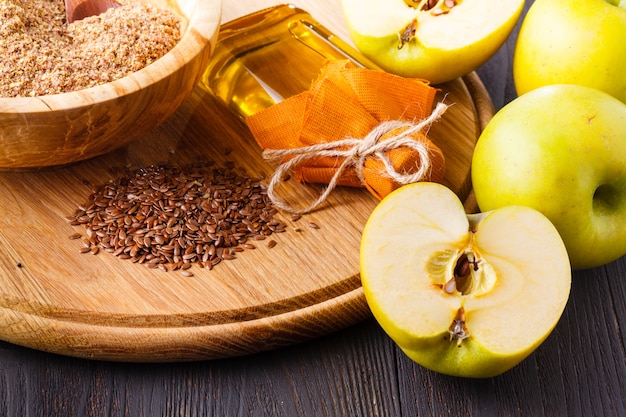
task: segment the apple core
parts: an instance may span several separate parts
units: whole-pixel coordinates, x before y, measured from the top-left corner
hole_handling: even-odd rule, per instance
[[[473,246],[472,237],[476,231],[472,224],[472,219],[479,221],[481,215],[470,215],[469,242],[468,247],[461,251],[455,252],[450,250],[435,252],[427,262],[426,269],[434,286],[438,287],[446,294],[451,296],[472,297],[479,297],[489,293],[497,283],[497,275],[493,268],[480,255]],[[470,338],[470,331],[467,326],[464,307],[460,306],[449,328],[451,342],[456,340],[459,347],[464,339]]]
[[[440,287],[446,294],[459,294],[463,296],[480,296],[489,292],[495,285],[497,279],[492,267],[478,254],[472,249],[468,248],[458,253],[447,251],[436,252],[428,262],[426,268],[434,285]]]

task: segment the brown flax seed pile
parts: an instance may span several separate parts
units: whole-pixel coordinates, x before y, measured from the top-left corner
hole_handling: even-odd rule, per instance
[[[102,84],[121,78],[146,66],[164,55],[175,46],[180,39],[180,22],[177,16],[170,11],[136,3],[123,4],[118,8],[113,8],[98,16],[93,16],[68,25],[65,21],[65,8],[63,0],[0,0],[0,97],[26,97],[69,92]]]
[[[77,210],[66,218],[72,226],[84,226],[87,236],[82,243],[81,253],[97,254],[101,250],[150,268],[159,268],[166,271],[181,269],[185,271],[194,264],[211,269],[223,260],[236,259],[239,251],[256,248],[254,243],[274,234],[286,231],[286,224],[274,216],[279,212],[273,205],[259,179],[253,179],[230,163],[219,166],[210,161],[194,163],[180,168],[164,165],[154,165],[130,171],[123,176],[99,186]],[[278,243],[270,239],[267,244],[270,249]],[[70,239],[80,239],[82,234],[70,235]]]

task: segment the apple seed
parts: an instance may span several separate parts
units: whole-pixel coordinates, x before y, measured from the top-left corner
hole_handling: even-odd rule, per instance
[[[449,294],[453,294],[457,289],[456,282],[456,278],[454,275],[450,280],[449,279],[443,287],[444,291]]]
[[[468,252],[461,255],[457,261],[454,271],[454,275],[456,284],[456,288],[461,294],[466,295],[471,292],[473,285],[472,281],[475,273],[479,271],[479,260],[476,259],[473,253]]]
[[[467,277],[470,273],[470,262],[466,254],[457,261],[457,264],[454,271],[454,276],[462,278]]]
[[[428,10],[432,9],[437,5],[438,1],[436,0],[426,0],[421,8],[421,10]]]

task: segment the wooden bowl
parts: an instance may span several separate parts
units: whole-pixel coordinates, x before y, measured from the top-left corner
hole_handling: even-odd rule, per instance
[[[181,28],[182,38],[174,48],[160,59],[133,74],[106,84],[73,92],[35,97],[0,98],[0,170],[27,170],[68,164],[94,157],[116,149],[145,134],[169,117],[192,92],[207,65],[216,40],[220,25],[222,4],[221,0],[144,0],[160,7],[168,7],[181,16],[182,24]]]

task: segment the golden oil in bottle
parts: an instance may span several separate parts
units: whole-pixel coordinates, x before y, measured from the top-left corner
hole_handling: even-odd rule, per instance
[[[226,105],[242,119],[292,96],[307,90],[319,74],[320,70],[328,60],[350,60],[358,65],[372,68],[376,67],[356,50],[333,34],[317,22],[305,11],[290,5],[281,5],[253,13],[222,25],[216,47],[208,67],[203,76],[201,85]]]

